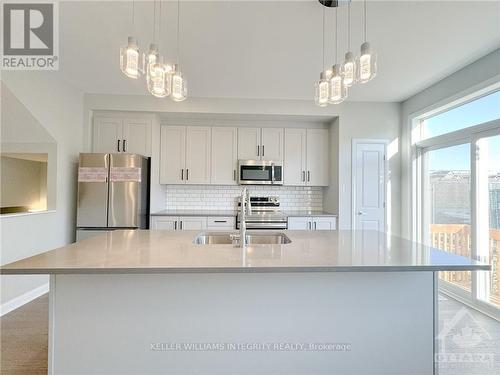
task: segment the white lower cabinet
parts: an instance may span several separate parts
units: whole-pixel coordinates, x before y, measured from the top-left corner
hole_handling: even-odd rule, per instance
[[[224,217],[219,216],[215,217],[208,217],[207,220],[207,229],[213,231],[230,231],[235,230],[236,224],[236,220],[234,216],[230,216]]]
[[[316,217],[288,217],[288,230],[336,230],[336,217],[330,216],[320,216]]]
[[[202,217],[188,216],[184,217],[166,216],[151,216],[150,221],[150,229],[169,230],[205,230],[207,227],[207,217]]]
[[[165,230],[174,230],[176,229],[178,217],[162,216],[151,216],[150,219],[150,228],[152,229]]]

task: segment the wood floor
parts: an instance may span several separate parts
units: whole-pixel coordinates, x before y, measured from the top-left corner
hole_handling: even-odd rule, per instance
[[[48,324],[48,294],[43,296],[0,318],[1,353],[0,362],[0,374],[5,375],[30,375],[47,374]],[[469,363],[466,356],[465,362],[453,362],[442,363],[439,375],[491,375],[500,373],[500,323],[445,296],[440,296],[439,307],[440,311],[439,318],[441,330],[446,320],[455,324],[447,335],[451,345],[446,349],[448,353],[457,354],[463,353],[463,347],[452,347],[458,334],[460,338],[464,327],[471,328],[480,334],[480,342],[471,347],[466,348],[465,352],[473,355],[478,354],[491,353],[495,360],[484,363],[480,362]],[[456,315],[465,317],[459,321],[453,320]]]
[[[3,375],[30,375],[47,374],[48,340],[48,293],[31,302],[7,314],[0,318],[0,334],[1,338],[0,363],[0,373]]]

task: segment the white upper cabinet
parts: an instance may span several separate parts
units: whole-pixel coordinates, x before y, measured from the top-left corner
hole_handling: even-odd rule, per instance
[[[170,126],[161,126],[160,175],[160,184],[185,184],[184,175],[186,152],[186,127]]]
[[[249,160],[258,160],[281,161],[283,160],[283,154],[284,132],[283,128],[238,128],[238,159]]]
[[[284,182],[285,185],[329,186],[329,133],[328,129],[285,129]]]
[[[210,166],[211,162],[210,158],[211,150],[211,127],[198,127],[187,127],[186,138],[186,151],[185,182],[188,184],[210,184]]]
[[[283,145],[284,141],[284,128],[262,128],[261,139],[261,148],[260,152],[261,160],[276,161],[283,162],[283,155],[284,149]]]
[[[160,184],[210,184],[210,157],[211,135],[211,127],[161,126]]]
[[[115,153],[122,152],[139,154],[145,156],[151,156],[151,133],[152,123],[151,119],[129,118],[122,116],[104,116],[96,115],[94,119],[93,130],[93,152],[108,153]]]
[[[261,144],[261,128],[238,128],[238,159],[249,160],[259,160],[261,151],[260,152]]]
[[[123,124],[122,119],[116,118],[106,118],[94,117],[93,136],[93,152],[100,153],[112,153],[121,152],[122,148],[123,136],[122,137]]]
[[[284,155],[284,166],[283,170],[284,174],[284,185],[306,185],[306,172],[307,168],[306,161],[306,129],[295,129],[291,128],[285,130]]]
[[[238,143],[237,128],[231,127],[213,127],[212,130],[211,153],[211,184],[232,185],[237,184],[237,166],[238,156],[237,145]]]
[[[151,120],[135,119],[125,119],[123,122],[123,141],[124,143],[122,148],[128,153],[132,153],[147,156],[151,155]]]
[[[307,129],[307,184],[313,186],[328,186],[329,182],[329,133],[328,129]]]

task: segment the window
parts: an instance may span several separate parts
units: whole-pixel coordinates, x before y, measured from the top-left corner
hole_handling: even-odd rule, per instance
[[[449,109],[436,111],[432,114],[425,115],[415,121],[416,127],[412,133],[417,139],[412,139],[415,150],[416,169],[415,178],[419,183],[414,191],[414,226],[417,240],[442,250],[492,264],[492,272],[440,272],[440,287],[465,299],[479,307],[496,312],[500,311],[500,124],[500,91],[491,91],[486,94]]]
[[[425,197],[428,207],[428,217],[429,223],[426,229],[428,244],[439,249],[467,257],[471,257],[470,227],[471,223],[470,185],[470,144],[462,144],[426,152],[426,177],[427,185],[425,190],[429,195]],[[439,275],[442,279],[470,292],[471,288],[471,272],[454,272],[443,272]]]
[[[423,119],[421,125],[421,140],[430,138],[490,121],[500,119],[500,91],[496,91],[454,108],[428,118]]]

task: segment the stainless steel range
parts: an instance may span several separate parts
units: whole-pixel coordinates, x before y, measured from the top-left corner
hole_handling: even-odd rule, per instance
[[[279,197],[275,196],[271,196],[267,197],[250,197],[250,205],[251,207],[250,212],[246,216],[246,227],[248,230],[257,229],[287,229],[287,219],[281,210]],[[240,213],[238,213],[237,220],[237,229],[239,229],[240,219]],[[241,207],[241,202],[239,202],[237,206]]]

